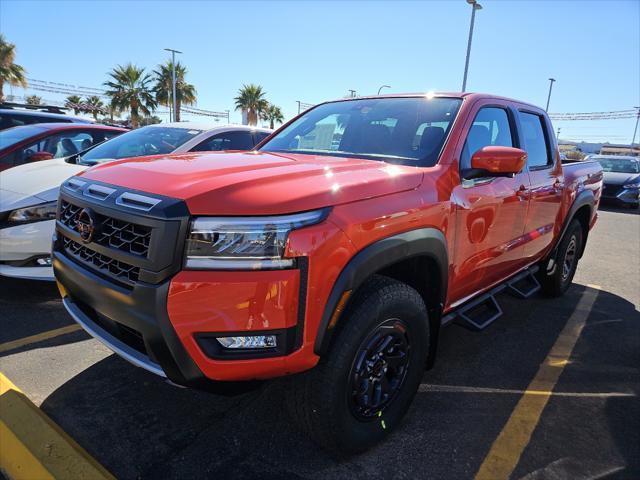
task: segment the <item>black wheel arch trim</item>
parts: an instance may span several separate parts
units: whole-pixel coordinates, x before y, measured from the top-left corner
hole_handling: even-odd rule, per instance
[[[436,228],[427,227],[406,232],[381,239],[369,245],[357,253],[344,268],[336,280],[326,303],[318,330],[314,346],[314,352],[321,356],[328,350],[334,329],[329,327],[333,315],[344,292],[350,290],[355,291],[367,279],[377,272],[398,262],[413,257],[429,257],[436,265],[439,272],[441,285],[439,299],[440,309],[446,299],[448,280],[448,253],[446,239],[443,233]]]
[[[589,218],[589,224],[593,216],[593,212],[595,207],[595,197],[593,191],[589,190],[583,190],[582,192],[578,193],[565,218],[560,234],[557,238],[548,258],[556,258],[557,250],[569,226],[575,217],[577,212],[583,207],[588,206],[590,211]],[[589,225],[587,225],[585,238],[583,240],[580,255],[581,258],[586,245],[587,237],[589,230]]]

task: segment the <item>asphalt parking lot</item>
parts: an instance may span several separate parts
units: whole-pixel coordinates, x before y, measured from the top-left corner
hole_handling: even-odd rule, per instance
[[[500,299],[506,315],[480,334],[455,326],[444,330],[437,365],[426,376],[404,424],[384,443],[364,455],[336,460],[319,450],[293,427],[284,409],[287,381],[278,381],[240,397],[225,397],[177,388],[119,358],[74,325],[63,309],[54,284],[0,280],[0,370],[116,477],[124,479],[149,478],[422,478],[445,479],[472,478],[493,461],[512,460],[514,479],[552,479],[640,478],[640,216],[637,211],[610,209],[601,212],[573,286],[564,298],[550,300],[537,296],[523,301],[502,294]],[[544,374],[550,364],[559,377],[549,385]],[[576,344],[564,360],[560,353],[567,339]],[[537,391],[538,384],[549,387],[551,394]]]

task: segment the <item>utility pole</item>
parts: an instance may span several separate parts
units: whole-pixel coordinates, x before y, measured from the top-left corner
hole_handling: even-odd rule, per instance
[[[300,114],[301,110],[301,101],[296,101],[298,105],[298,115]]]
[[[356,90],[349,89],[350,94],[351,98],[355,98],[356,96]]]
[[[632,140],[630,146],[630,154],[633,154],[633,148],[635,141],[636,136],[640,119],[640,107],[636,106],[637,107],[633,107],[637,110],[636,117],[636,121],[633,135]]]
[[[561,127],[558,127],[557,130],[557,132],[556,137],[558,141],[560,136]]]
[[[548,112],[550,101],[552,90],[553,84],[556,80],[553,78],[549,78],[550,84],[549,86],[548,97],[546,106],[545,111]]]
[[[163,50],[171,52],[172,56],[172,96],[173,116],[172,121],[177,121],[177,105],[176,90],[176,86],[175,53],[182,54],[182,52],[170,48],[166,48]]]
[[[469,33],[464,72],[462,88],[462,92],[466,91],[467,78],[471,47],[472,43],[475,15],[476,10],[481,10],[482,6],[475,0],[466,0],[472,7],[472,12]]]

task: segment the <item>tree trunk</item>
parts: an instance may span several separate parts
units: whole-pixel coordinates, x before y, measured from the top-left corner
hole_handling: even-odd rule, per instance
[[[181,121],[180,115],[181,105],[180,101],[178,99],[176,102],[176,108],[175,117],[174,121],[179,122]],[[177,95],[176,96],[177,98]]]
[[[131,128],[134,129],[138,127],[138,109],[136,104],[132,103],[131,106]]]
[[[249,126],[256,126],[257,124],[257,114],[256,110],[252,109],[249,109],[248,112],[247,118]]]
[[[270,122],[270,129],[272,129],[273,131],[274,127],[274,119],[271,119]]]
[[[0,79],[0,103],[4,102],[4,97],[3,90],[4,80],[2,79]]]

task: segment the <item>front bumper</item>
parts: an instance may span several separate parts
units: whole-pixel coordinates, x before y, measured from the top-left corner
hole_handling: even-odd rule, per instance
[[[158,285],[137,285],[132,289],[120,288],[79,265],[61,252],[53,251],[54,272],[64,298],[64,305],[68,312],[84,329],[126,360],[155,374],[166,377],[175,383],[195,387],[205,387],[209,381],[242,381],[272,378],[306,368],[306,364],[297,369],[286,357],[300,346],[303,325],[299,322],[299,270],[231,273],[236,279],[230,280],[228,272],[181,272],[177,276]],[[261,334],[273,333],[278,337],[279,349],[245,352],[221,352],[215,350],[216,336],[229,336],[233,334]]]
[[[20,225],[10,226],[0,229],[0,275],[26,279],[46,280],[50,281],[54,280],[52,267],[38,265],[36,259],[49,257],[51,249],[51,240],[55,227],[55,220],[47,220]]]

